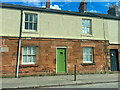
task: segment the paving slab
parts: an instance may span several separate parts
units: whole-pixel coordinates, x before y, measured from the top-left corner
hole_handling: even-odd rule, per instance
[[[82,84],[95,83],[111,82],[117,82],[119,81],[119,77],[117,72],[116,74],[93,74],[81,75],[77,75],[77,81],[72,80],[74,79],[74,76],[72,75],[66,75],[50,76],[41,76],[29,77],[13,78],[1,78],[2,80],[2,88],[21,88],[36,87],[45,87],[52,86],[71,85],[81,84],[82,86]]]

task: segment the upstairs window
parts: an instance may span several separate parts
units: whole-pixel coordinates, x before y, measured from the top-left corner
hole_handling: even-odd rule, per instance
[[[92,34],[91,31],[91,20],[83,19],[82,22],[82,33],[85,34]]]
[[[83,47],[83,63],[93,63],[93,48],[91,47]]]
[[[29,14],[25,13],[25,30],[33,30],[37,31],[37,14]]]

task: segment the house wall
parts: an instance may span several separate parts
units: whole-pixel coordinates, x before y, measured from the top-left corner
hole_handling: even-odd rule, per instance
[[[9,36],[18,37],[19,36],[20,26],[20,19],[21,15],[20,10],[10,9],[6,9],[2,8],[2,10],[0,7],[0,11],[2,12],[2,19],[1,17],[2,21],[1,19],[2,23],[2,33],[0,33],[0,36]]]
[[[66,46],[67,48],[67,67],[68,73],[73,73],[73,69],[75,64],[77,65],[77,72],[85,72],[89,73],[102,72],[105,70],[106,61],[106,57],[107,58],[109,59],[109,70],[110,68],[110,61],[109,55],[107,56],[104,50],[105,48],[105,41],[103,40],[107,40],[107,44],[108,42],[109,43],[108,39],[111,42],[115,40],[112,38],[116,38],[114,44],[117,44],[117,35],[116,37],[117,32],[110,32],[110,30],[118,30],[117,25],[117,21],[113,20],[109,20],[91,17],[65,15],[48,13],[24,11],[23,13],[22,38],[21,51],[20,64],[19,75],[35,75],[48,74],[49,70],[52,70],[52,73],[56,73],[56,47],[59,46]],[[0,36],[4,36],[2,38],[2,45],[0,46],[7,48],[7,51],[3,52],[2,53],[2,75],[5,76],[15,76],[16,70],[17,59],[18,45],[18,40],[20,28],[20,18],[21,12],[20,10],[8,9],[2,9],[2,33],[0,33]],[[36,64],[32,65],[22,65],[21,61],[22,59],[22,46],[37,46],[37,60]],[[37,32],[24,30],[24,18],[25,18],[24,14],[25,12],[38,14],[38,28]],[[84,47],[93,47],[94,53],[93,55],[95,64],[89,65],[82,64],[83,62],[83,53],[82,48]],[[91,19],[92,21],[92,35],[83,35],[82,32],[82,18],[85,19]],[[109,49],[111,49],[110,45],[108,44],[108,50]],[[119,46],[114,46],[114,48],[115,48]],[[111,37],[109,36],[114,35]],[[114,24],[111,23],[116,23]]]
[[[109,40],[110,44],[120,44],[119,35],[120,35],[119,26],[120,21],[116,20],[107,20],[108,24],[108,28]]]
[[[31,38],[31,40],[26,40],[26,38],[22,38],[21,47],[21,53],[20,62],[19,75],[37,75],[48,74],[50,69],[52,73],[56,73],[56,47],[59,46],[66,46],[67,48],[67,69],[69,74],[73,73],[75,63],[77,66],[77,72],[80,73],[99,73],[104,71],[105,70],[106,56],[104,52],[104,41],[100,40],[102,41],[91,40],[85,41],[80,40],[62,39],[47,39],[35,38]],[[9,52],[3,52],[2,55],[2,75],[5,76],[15,76],[16,70],[17,56],[18,38],[6,37],[3,38],[4,43],[3,46],[9,48]],[[37,57],[36,64],[27,65],[23,65],[22,62],[22,47],[24,46],[37,46]],[[84,65],[83,62],[83,47],[93,47],[93,52],[94,64],[90,65]]]
[[[103,19],[91,17],[78,16],[70,15],[55,14],[49,13],[38,12],[28,11],[24,11],[23,16],[23,20],[22,37],[36,37],[51,38],[55,38],[78,39],[84,39],[99,40],[103,40],[105,39],[104,34],[105,31],[107,31],[107,29],[106,25],[103,25]],[[3,29],[2,27],[2,32],[1,36],[12,36],[17,37],[19,36],[20,24],[20,18],[21,12],[20,10],[8,9],[2,9],[2,23]],[[38,14],[38,28],[37,32],[35,32],[24,30],[24,25],[25,13],[33,13]],[[92,35],[86,35],[82,34],[82,19],[91,19],[92,25]],[[108,37],[106,33],[106,38],[108,41]],[[108,22],[104,23],[107,24],[107,23]],[[9,26],[11,27],[8,27]]]

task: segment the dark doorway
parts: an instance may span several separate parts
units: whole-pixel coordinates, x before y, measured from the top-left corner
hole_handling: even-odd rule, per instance
[[[119,70],[118,67],[118,50],[116,49],[111,49],[110,52],[110,61],[111,67],[111,71],[118,71]]]

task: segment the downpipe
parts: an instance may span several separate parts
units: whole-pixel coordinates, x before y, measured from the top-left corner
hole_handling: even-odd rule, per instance
[[[21,43],[21,38],[22,30],[22,26],[23,14],[23,9],[21,9],[21,16],[20,29],[19,40],[18,47],[18,51],[17,64],[16,75],[17,79],[19,75],[18,76],[19,71],[19,67],[20,55]]]

